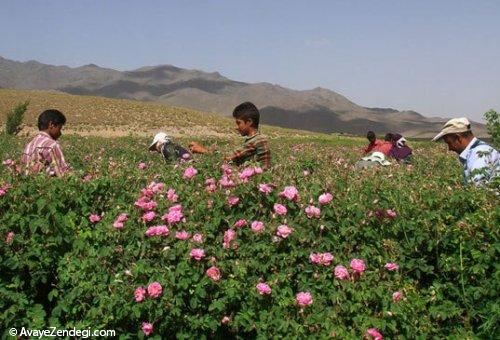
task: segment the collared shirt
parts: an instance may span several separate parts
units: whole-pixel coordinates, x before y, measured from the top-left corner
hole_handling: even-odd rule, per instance
[[[52,175],[61,176],[70,169],[66,162],[60,146],[50,135],[44,132],[39,132],[27,145],[24,150],[21,161],[25,166],[25,174],[37,173],[44,170],[47,174]]]
[[[247,161],[254,160],[260,163],[263,168],[269,168],[270,164],[270,152],[268,144],[267,138],[259,133],[256,133],[255,135],[246,138],[244,143],[242,147],[234,151],[234,152],[231,158],[236,164],[241,165]]]
[[[476,184],[481,184],[485,182],[489,182],[493,177],[500,175],[500,157],[497,150],[485,143],[474,137],[464,150],[460,153],[459,158],[460,161],[464,167],[464,176],[467,181],[470,181]]]

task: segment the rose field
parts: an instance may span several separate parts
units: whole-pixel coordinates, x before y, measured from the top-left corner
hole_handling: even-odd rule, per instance
[[[222,156],[242,141],[221,138],[209,140],[221,147],[221,154],[196,156],[192,162],[166,164],[159,155],[147,152],[149,137],[81,137],[67,134],[59,141],[73,172],[64,178],[24,177],[14,171],[28,137],[3,138],[0,145],[0,260],[0,332],[5,339],[9,327],[100,329],[114,329],[120,339],[148,338],[353,338],[490,338],[500,333],[500,244],[499,240],[500,208],[496,191],[463,186],[460,165],[455,154],[447,152],[443,144],[409,141],[415,153],[414,164],[355,171],[354,164],[361,156],[362,139],[322,135],[284,135],[270,138],[273,168],[264,172],[256,165],[239,168],[221,165]]]

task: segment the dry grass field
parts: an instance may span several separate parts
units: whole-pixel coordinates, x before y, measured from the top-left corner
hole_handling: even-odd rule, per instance
[[[164,131],[175,137],[237,137],[233,130],[234,124],[231,118],[219,116],[209,113],[162,104],[88,96],[78,96],[52,91],[37,91],[0,89],[0,122],[4,123],[7,114],[16,104],[29,100],[30,104],[24,120],[25,126],[21,135],[32,134],[36,129],[36,120],[39,113],[48,108],[55,108],[61,110],[68,119],[64,133],[91,136],[118,137],[129,135],[148,136],[160,130]],[[262,126],[263,132],[270,137],[289,136],[307,136],[320,135],[313,133],[276,127]]]

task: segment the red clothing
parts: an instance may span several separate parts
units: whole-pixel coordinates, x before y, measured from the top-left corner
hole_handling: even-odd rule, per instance
[[[44,132],[39,132],[39,134],[30,141],[25,148],[20,162],[25,165],[26,170],[26,174],[35,173],[44,170],[47,174],[52,175],[60,176],[69,170],[69,167],[65,161],[60,145],[48,134]]]
[[[367,154],[372,152],[376,152],[376,151],[384,153],[385,156],[388,156],[392,147],[392,143],[387,141],[383,141],[376,139],[375,141],[370,143],[365,149],[364,147],[364,153]]]
[[[381,142],[381,143],[376,150],[372,150],[375,151],[379,151],[383,153],[384,153],[385,156],[389,156],[391,150],[393,146],[391,142],[385,141],[383,142]]]

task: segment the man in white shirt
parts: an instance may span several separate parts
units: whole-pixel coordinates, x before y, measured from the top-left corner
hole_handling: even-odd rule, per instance
[[[464,167],[464,177],[467,182],[471,182],[477,185],[482,185],[488,182],[495,177],[500,175],[500,156],[497,150],[475,137],[471,130],[470,123],[467,118],[455,118],[448,121],[444,126],[441,132],[433,138],[433,141],[438,141],[442,139],[447,144],[450,151],[454,151],[459,154],[459,159]]]

